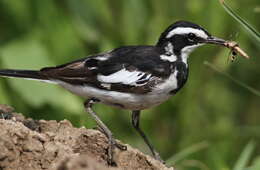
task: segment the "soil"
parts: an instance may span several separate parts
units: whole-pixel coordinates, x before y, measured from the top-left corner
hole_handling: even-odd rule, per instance
[[[128,145],[124,144],[127,146],[127,151],[115,150],[115,158],[116,166],[112,167],[107,165],[107,147],[108,149],[107,139],[100,131],[91,129],[73,127],[69,121],[65,120],[58,122],[54,120],[47,121],[45,120],[34,120],[29,118],[25,118],[22,114],[15,113],[11,107],[4,105],[0,105],[0,154],[0,170],[41,170],[45,169],[56,170],[173,170],[173,168],[168,168],[163,164],[149,156],[144,154]]]

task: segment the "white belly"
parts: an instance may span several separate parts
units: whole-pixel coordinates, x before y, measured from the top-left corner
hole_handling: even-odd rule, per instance
[[[149,108],[160,104],[166,100],[170,97],[169,93],[160,92],[156,93],[156,92],[144,94],[136,94],[124,93],[120,92],[103,90],[88,86],[74,86],[63,82],[58,84],[67,89],[73,93],[83,97],[86,98],[94,98],[98,99],[103,103],[117,107],[125,109],[134,110],[141,110]]]
[[[160,104],[168,99],[171,96],[169,92],[177,88],[177,81],[176,77],[177,75],[177,71],[175,71],[167,80],[160,84],[158,84],[154,87],[153,91],[145,94],[136,94],[119,92],[100,89],[85,85],[83,86],[77,86],[73,85],[63,82],[56,82],[73,93],[83,97],[86,98],[94,98],[98,99],[103,103],[121,108],[125,109],[134,110],[141,110],[149,108]]]

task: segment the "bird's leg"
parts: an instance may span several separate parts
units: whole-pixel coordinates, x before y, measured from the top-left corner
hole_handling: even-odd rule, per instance
[[[123,151],[127,150],[127,146],[124,145],[119,143],[114,139],[113,139],[115,142],[115,146],[119,149]],[[105,137],[108,137],[109,138],[105,131],[99,126],[98,125],[97,130],[99,130],[101,132],[107,136]],[[112,136],[113,138],[113,133]]]
[[[158,152],[157,152],[149,141],[145,134],[142,130],[139,125],[140,117],[140,110],[134,110],[136,111],[132,111],[132,124],[135,129],[136,129],[139,134],[143,139],[148,146],[150,150],[152,153],[153,157],[157,160],[158,160],[163,163],[165,163],[161,158]]]
[[[0,111],[1,119],[8,120],[12,118],[13,116],[11,112],[7,112],[3,110],[0,109]]]
[[[86,110],[96,122],[98,126],[108,139],[109,144],[108,149],[108,162],[109,164],[113,164],[113,151],[115,148],[116,147],[121,150],[127,150],[127,147],[124,145],[120,144],[113,138],[113,134],[112,133],[108,128],[101,120],[98,116],[93,110],[92,108],[93,104],[98,102],[98,100],[92,98],[86,101],[85,100],[84,106]]]

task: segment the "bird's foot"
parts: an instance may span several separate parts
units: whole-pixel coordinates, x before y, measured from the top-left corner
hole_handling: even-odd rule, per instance
[[[127,146],[123,145],[124,144],[121,144],[118,142],[113,138],[109,138],[108,153],[108,164],[112,166],[116,166],[116,163],[113,156],[114,156],[114,149],[117,148],[122,151],[123,151],[127,150]]]
[[[112,137],[110,137],[111,139],[109,139],[109,137],[108,135],[108,139],[111,140],[111,142],[110,143],[120,150],[124,151],[127,150],[127,146],[122,144],[121,144]],[[102,128],[98,127],[94,128],[100,131],[100,132],[107,136],[105,132],[104,132]]]
[[[1,114],[0,119],[8,120],[12,118],[13,116],[13,114],[8,112],[3,112],[5,111],[0,110],[0,116]]]
[[[154,151],[153,157],[155,157],[153,158],[159,161],[163,164],[165,164],[165,162],[160,156],[158,152]]]
[[[107,135],[102,128],[98,127],[97,128],[98,130],[106,136],[107,136],[108,140],[108,164],[112,166],[116,166],[116,161],[115,163],[113,155],[114,153],[114,149],[117,148],[122,151],[126,151],[127,150],[127,146],[122,144],[114,139],[112,135]]]
[[[127,146],[120,143],[116,141],[115,140],[115,145],[118,149],[122,151],[126,151],[127,150]]]

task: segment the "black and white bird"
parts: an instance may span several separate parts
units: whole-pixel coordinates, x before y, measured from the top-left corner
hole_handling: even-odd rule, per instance
[[[92,109],[93,104],[99,102],[109,105],[132,111],[132,123],[134,127],[142,137],[156,159],[162,161],[159,155],[152,146],[144,133],[139,126],[140,112],[145,109],[161,104],[179,91],[187,81],[188,75],[188,58],[190,53],[198,47],[204,44],[211,44],[224,45],[226,41],[212,36],[204,29],[198,25],[187,21],[178,21],[168,27],[161,35],[156,45],[144,46],[144,45],[120,47],[108,52],[90,56],[69,63],[54,67],[47,67],[38,71],[26,70],[18,70],[6,69],[0,70],[0,76],[11,77],[15,77],[43,81],[57,84],[77,95],[87,98],[84,106],[96,122],[102,131],[108,138],[109,143],[108,152],[108,160],[111,164],[113,160],[113,151],[115,147],[123,150],[127,148],[115,141],[111,132]]]

